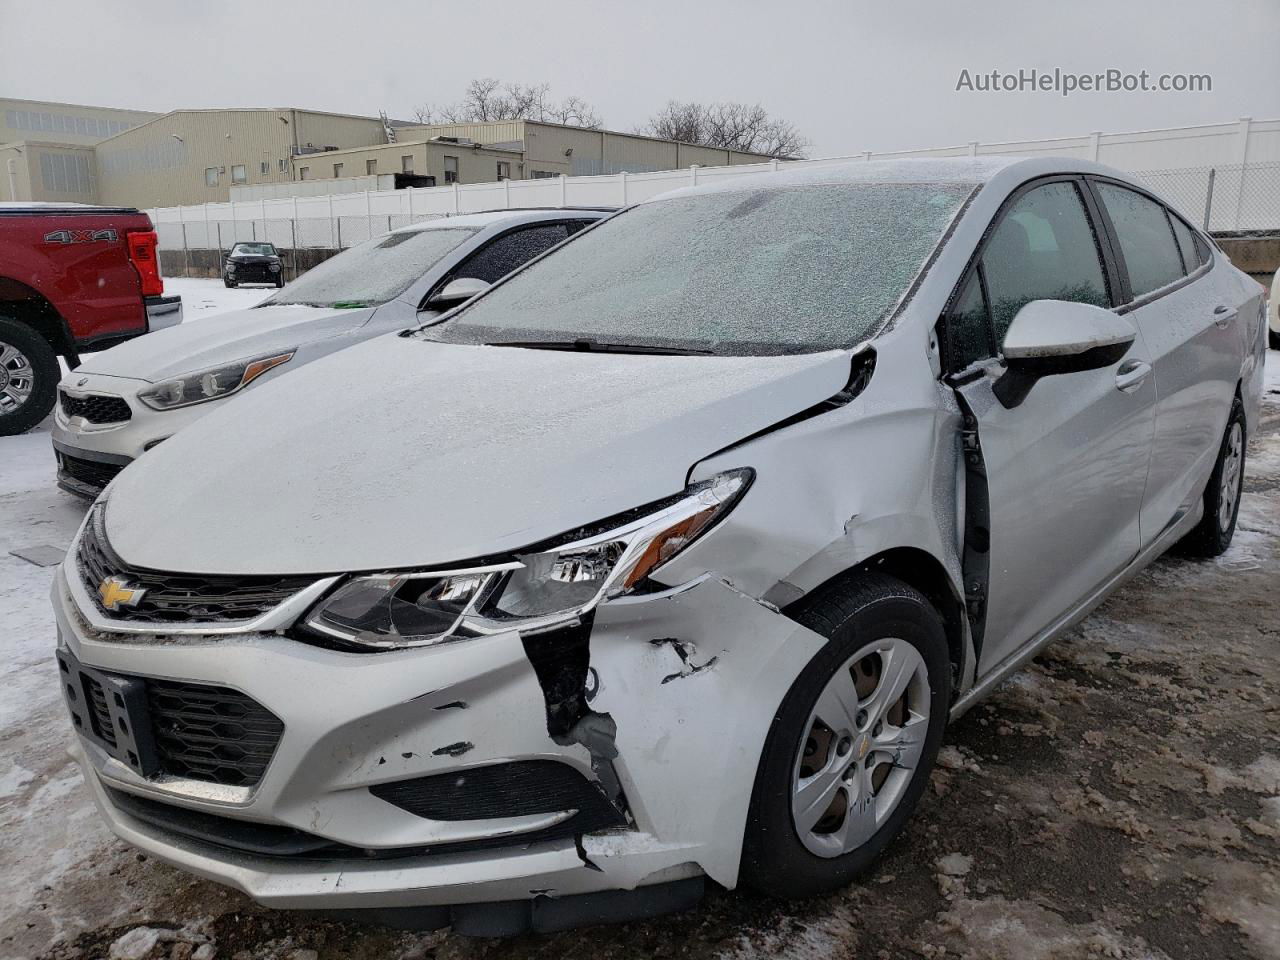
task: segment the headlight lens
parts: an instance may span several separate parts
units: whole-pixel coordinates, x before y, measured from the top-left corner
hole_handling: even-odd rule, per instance
[[[311,631],[361,647],[383,649],[426,645],[469,636],[550,625],[587,612],[604,598],[624,595],[703,534],[738,501],[754,474],[747,468],[724,473],[691,487],[681,495],[599,533],[576,536],[568,542],[494,566],[436,573],[389,573],[353,578],[317,606],[304,622]]]
[[[267,371],[289,361],[295,353],[290,351],[282,354],[244,360],[168,379],[139,392],[138,398],[154,409],[161,410],[173,409],[224,397],[239,390]]]
[[[488,574],[479,573],[440,577],[397,575],[362,577],[350,581],[340,588],[314,612],[307,622],[309,627],[323,634],[372,648],[391,648],[436,642],[447,637],[478,591],[488,579]]]

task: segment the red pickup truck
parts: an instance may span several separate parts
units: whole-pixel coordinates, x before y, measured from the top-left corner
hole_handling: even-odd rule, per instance
[[[0,202],[0,436],[18,434],[41,422],[52,409],[61,373],[57,357],[63,357],[71,369],[78,365],[80,351],[102,349],[152,330],[182,322],[181,297],[165,296],[157,252],[157,237],[149,217],[137,209],[70,204]]]

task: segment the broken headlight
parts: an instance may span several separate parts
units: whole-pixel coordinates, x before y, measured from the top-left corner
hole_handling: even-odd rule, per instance
[[[571,542],[536,553],[516,556],[521,567],[499,577],[478,608],[480,618],[498,622],[513,620],[536,621],[584,612],[602,599],[626,594],[704,533],[729,510],[749,484],[753,471],[742,469],[727,472],[687,488],[682,495],[620,523],[605,522],[609,529],[575,538]]]
[[[227,396],[246,386],[255,379],[273,368],[289,361],[295,353],[291,351],[282,354],[240,361],[164,380],[139,392],[138,398],[153,409],[164,410],[187,406]]]
[[[738,501],[754,474],[748,469],[729,471],[690,487],[677,497],[561,539],[559,543],[497,565],[434,573],[389,573],[354,577],[315,607],[305,620],[306,630],[359,647],[382,649],[427,645],[450,639],[551,625],[585,613],[603,599],[626,594],[710,529]]]

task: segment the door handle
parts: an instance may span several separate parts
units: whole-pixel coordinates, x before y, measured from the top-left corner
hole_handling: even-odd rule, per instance
[[[1230,308],[1225,305],[1219,305],[1213,310],[1214,325],[1219,328],[1226,328],[1237,315],[1237,311]]]
[[[1123,392],[1133,392],[1142,384],[1152,371],[1152,365],[1142,360],[1130,359],[1121,364],[1117,372],[1115,381],[1117,389]]]

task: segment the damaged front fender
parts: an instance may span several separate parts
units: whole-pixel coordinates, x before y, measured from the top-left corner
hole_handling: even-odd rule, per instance
[[[716,577],[707,575],[690,588],[607,603],[598,608],[590,641],[590,710],[610,716],[616,726],[616,770],[638,830],[681,849],[712,879],[729,889],[736,885],[745,827],[759,759],[776,710],[796,678],[827,640]],[[617,834],[583,838],[584,851],[591,861],[607,871],[609,859],[627,855],[629,837]]]

